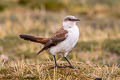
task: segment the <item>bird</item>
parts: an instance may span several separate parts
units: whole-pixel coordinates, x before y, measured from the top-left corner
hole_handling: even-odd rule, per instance
[[[61,68],[61,66],[57,64],[56,55],[60,53],[61,54],[62,54],[64,58],[68,63],[70,68],[74,68],[74,67],[71,63],[67,57],[67,56],[75,46],[79,39],[79,32],[80,34],[79,28],[76,23],[80,21],[80,19],[74,16],[70,16],[72,15],[68,16],[67,16],[63,19],[62,26],[59,30],[50,37],[48,38],[33,36],[26,34],[21,34],[19,35],[22,39],[34,42],[39,43],[43,45],[43,48],[36,54],[38,55],[45,50],[48,50],[49,52],[53,57],[55,65],[55,67]]]

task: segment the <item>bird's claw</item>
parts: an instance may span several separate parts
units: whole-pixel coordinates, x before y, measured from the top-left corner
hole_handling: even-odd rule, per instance
[[[75,67],[73,66],[67,66],[70,68],[75,69]]]

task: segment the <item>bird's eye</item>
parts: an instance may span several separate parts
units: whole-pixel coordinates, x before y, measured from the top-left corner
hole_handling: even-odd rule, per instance
[[[68,18],[69,21],[72,21],[70,20],[72,19]]]
[[[72,21],[72,19],[70,18],[66,18],[65,21]]]

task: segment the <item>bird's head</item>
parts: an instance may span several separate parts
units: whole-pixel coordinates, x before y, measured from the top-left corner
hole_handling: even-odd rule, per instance
[[[64,28],[75,27],[73,26],[77,24],[75,23],[81,20],[77,18],[74,16],[66,16],[63,21],[63,26]]]

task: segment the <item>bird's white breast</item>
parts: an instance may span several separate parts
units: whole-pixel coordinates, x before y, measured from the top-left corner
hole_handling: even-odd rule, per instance
[[[57,53],[62,53],[66,54],[67,57],[67,54],[65,53],[69,53],[76,44],[79,38],[79,30],[77,26],[73,26],[75,27],[72,27],[66,30],[69,32],[66,34],[67,38],[63,41],[55,46],[50,48],[50,50],[49,50],[51,54],[55,55]]]

